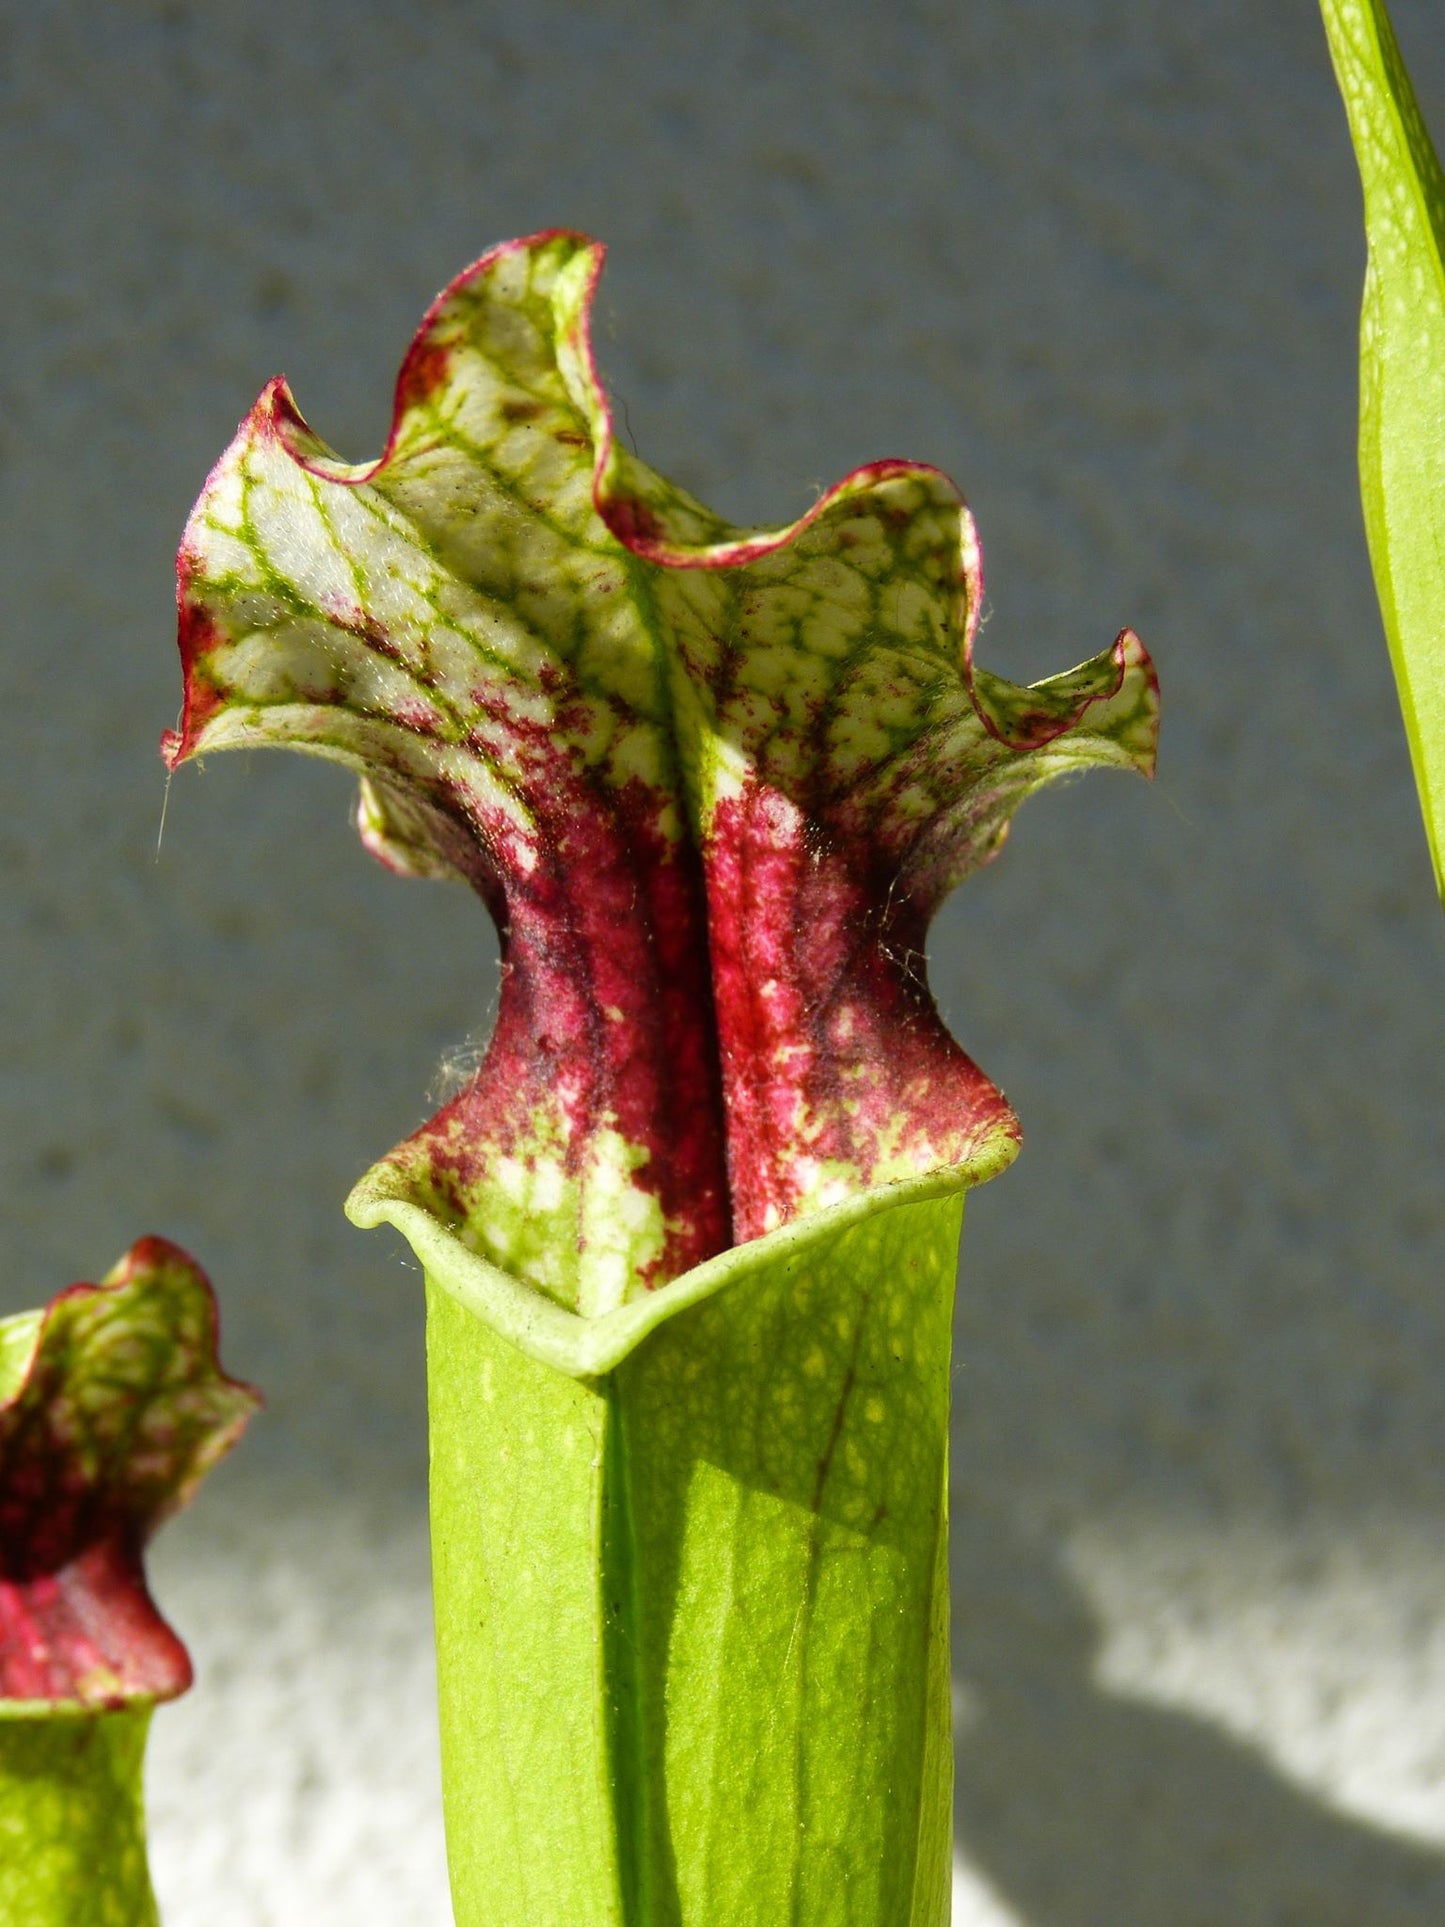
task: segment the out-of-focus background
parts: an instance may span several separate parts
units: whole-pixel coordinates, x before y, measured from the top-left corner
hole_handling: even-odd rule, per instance
[[[961,891],[935,929],[931,977],[956,1034],[1013,1097],[1029,1137],[1021,1163],[970,1205],[959,1312],[953,1488],[960,1927],[1439,1927],[1445,1907],[1445,1226],[1441,1197],[1445,950],[1360,532],[1354,473],[1355,314],[1363,256],[1354,170],[1314,6],[1143,0],[670,1],[446,0],[121,0],[0,6],[0,865],[4,889],[0,1311],[101,1272],[141,1230],[191,1246],[219,1284],[229,1366],[266,1386],[269,1412],[153,1557],[156,1589],[199,1661],[194,1695],[156,1719],[151,1778],[156,1873],[169,1927],[441,1927],[447,1918],[431,1714],[420,1283],[392,1236],[351,1231],[338,1206],[359,1171],[423,1118],[439,1061],[486,1030],[496,953],[483,913],[458,890],[391,880],[354,846],[344,776],[288,757],[215,759],[166,788],[154,744],[178,706],[170,563],[190,499],[265,378],[284,369],[313,425],[353,460],[380,447],[398,357],[433,290],[492,241],[554,223],[587,227],[612,245],[598,316],[601,362],[643,454],[740,521],[785,519],[864,458],[909,455],[950,469],[979,515],[993,600],[982,656],[1019,681],[1075,663],[1132,622],[1158,655],[1167,709],[1157,786],[1100,776],[1028,807],[1004,861]],[[1445,21],[1431,0],[1398,0],[1397,23],[1437,129],[1445,133]]]

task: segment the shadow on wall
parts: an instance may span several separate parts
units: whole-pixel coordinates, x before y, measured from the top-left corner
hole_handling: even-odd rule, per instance
[[[1445,1918],[1445,1855],[1380,1831],[1319,1803],[1282,1776],[1260,1752],[1188,1713],[1146,1706],[1113,1694],[1093,1682],[1101,1629],[1078,1588],[1048,1551],[982,1519],[956,1521],[954,1564],[954,1694],[963,1698],[957,1733],[956,1848],[1028,1927],[1438,1927]]]

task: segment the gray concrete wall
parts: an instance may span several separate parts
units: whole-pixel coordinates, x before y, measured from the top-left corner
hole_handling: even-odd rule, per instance
[[[364,1165],[420,1120],[439,1057],[486,1024],[495,953],[479,908],[384,876],[354,849],[343,777],[287,758],[220,760],[176,779],[157,859],[164,783],[153,745],[177,707],[170,563],[189,500],[264,378],[284,368],[317,429],[356,459],[379,446],[397,357],[433,289],[495,238],[570,222],[610,241],[600,352],[643,453],[739,519],[783,518],[859,460],[892,453],[941,462],[966,488],[983,528],[993,600],[984,658],[1020,680],[1077,661],[1132,621],[1158,654],[1167,709],[1158,786],[1099,778],[1030,806],[1007,856],[942,916],[930,967],[957,1034],[1016,1100],[1030,1138],[1020,1165],[974,1202],[965,1235],[954,1458],[960,1927],[1436,1927],[1445,1916],[1445,1321],[1440,1070],[1445,956],[1360,534],[1352,457],[1358,198],[1318,22],[1308,0],[959,0],[959,4],[497,4],[7,0],[0,12],[0,490],[0,866],[5,898],[0,1150],[7,1311],[102,1269],[143,1229],[192,1246],[223,1293],[229,1363],[269,1389],[269,1415],[155,1556],[158,1590],[199,1658],[197,1691],[157,1720],[152,1779],[157,1872],[172,1927],[419,1927],[446,1919],[429,1699],[419,1282],[393,1241],[347,1228],[338,1202]],[[1438,128],[1445,129],[1445,24],[1431,0],[1399,0],[1398,21]]]

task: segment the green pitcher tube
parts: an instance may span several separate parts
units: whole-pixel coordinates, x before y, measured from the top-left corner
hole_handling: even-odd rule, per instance
[[[111,1712],[6,1716],[0,1707],[0,1918],[10,1927],[155,1927],[158,1917],[147,1865],[141,1765],[152,1708],[145,1705]]]
[[[946,1477],[951,1309],[963,1194],[918,1197],[897,1186],[800,1237],[763,1238],[728,1255],[726,1283],[698,1300],[686,1289],[605,1373],[579,1376],[537,1359],[455,1297],[427,1252],[433,1554],[449,1852],[458,1927],[771,1927],[786,1919],[817,1927],[939,1927],[948,1917],[952,1759],[947,1654]]]

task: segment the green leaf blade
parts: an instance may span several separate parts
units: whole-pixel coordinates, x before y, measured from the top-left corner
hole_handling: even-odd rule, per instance
[[[1322,11],[1361,175],[1369,255],[1362,307],[1359,447],[1361,495],[1370,553],[1436,879],[1445,896],[1445,182],[1382,0],[1322,0]]]

